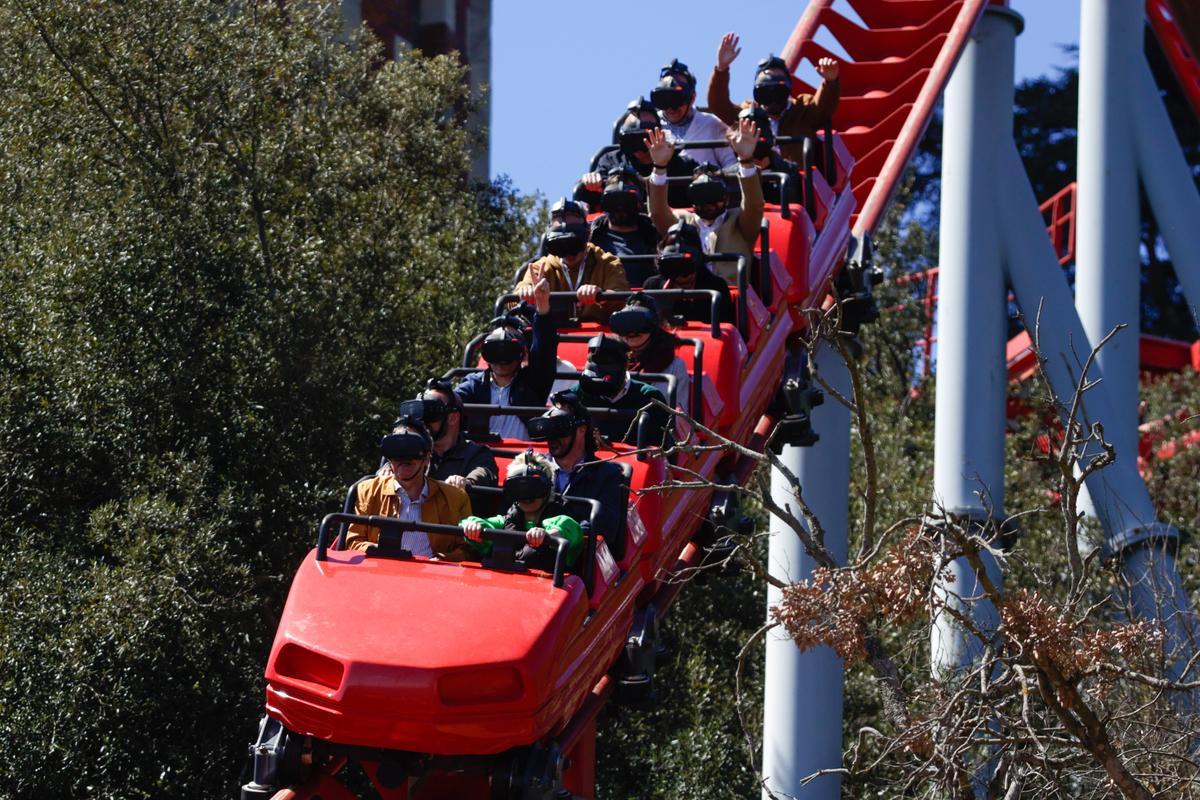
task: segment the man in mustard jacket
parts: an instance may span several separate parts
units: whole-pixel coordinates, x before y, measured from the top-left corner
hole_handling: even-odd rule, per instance
[[[551,209],[551,225],[544,238],[549,254],[530,264],[516,287],[518,292],[522,286],[535,286],[542,278],[546,279],[552,292],[573,291],[577,298],[577,316],[581,321],[606,322],[611,313],[623,306],[623,299],[598,304],[596,297],[602,291],[629,291],[629,286],[624,269],[619,259],[589,241],[589,228],[584,208],[577,202],[562,198]]]
[[[455,526],[472,512],[469,498],[463,490],[426,476],[432,447],[431,437],[421,420],[405,416],[394,426],[392,434],[383,438],[381,446],[393,474],[377,476],[358,485],[354,514],[396,517],[403,520]],[[415,555],[451,561],[459,561],[471,556],[471,551],[463,538],[444,534],[432,534],[419,531],[405,531],[401,546]],[[361,524],[352,524],[347,531],[346,547],[352,550],[366,550],[379,541],[379,529]]]
[[[758,142],[758,128],[752,119],[742,118],[727,137],[739,163],[738,174],[742,195],[740,208],[728,209],[725,184],[719,176],[699,169],[688,191],[693,204],[693,211],[673,210],[668,206],[666,172],[658,165],[666,165],[674,151],[674,145],[661,130],[647,132],[647,142],[655,167],[649,179],[648,204],[651,218],[662,237],[678,220],[693,225],[699,230],[702,248],[705,253],[738,253],[751,258],[759,235],[764,203],[759,171],[753,159]],[[736,282],[736,262],[718,262],[713,265],[713,272],[730,283]]]

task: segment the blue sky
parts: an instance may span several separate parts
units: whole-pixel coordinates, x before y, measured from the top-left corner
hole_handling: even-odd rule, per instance
[[[803,11],[805,3],[756,0],[732,4],[713,0],[678,2],[617,0],[587,5],[539,0],[504,0],[493,4],[492,57],[491,166],[492,175],[508,174],[521,193],[539,192],[551,199],[570,192],[575,180],[584,172],[593,153],[609,141],[612,123],[630,99],[650,92],[661,65],[676,57],[688,64],[699,80],[702,98],[721,35],[730,30],[741,36],[742,53],[732,68],[731,83],[736,100],[749,95],[755,62],[769,52],[779,53]],[[1079,5],[1073,0],[1013,0],[1012,7],[1025,17],[1025,29],[1017,41],[1016,80],[1048,74],[1072,62],[1059,45],[1078,43]],[[730,13],[730,8],[742,10],[744,19]],[[812,81],[804,66],[799,75]]]

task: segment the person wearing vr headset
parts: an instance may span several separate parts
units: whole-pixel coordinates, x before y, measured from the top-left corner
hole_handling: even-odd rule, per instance
[[[416,399],[400,403],[400,417],[408,416],[420,419],[425,423],[432,437],[432,450],[430,476],[457,488],[465,490],[472,486],[495,487],[498,481],[498,467],[490,448],[467,440],[462,433],[462,400],[454,391],[449,381],[431,378]]]
[[[626,510],[629,506],[629,488],[620,469],[614,462],[595,459],[597,445],[589,411],[576,393],[559,392],[551,397],[551,407],[543,416],[530,419],[527,424],[531,441],[546,441],[550,458],[555,467],[554,478],[555,491],[560,495],[592,499],[598,502],[598,509],[593,518],[594,532],[604,537],[615,558],[620,560],[625,552]]]
[[[662,392],[647,383],[631,378],[628,371],[629,348],[622,339],[612,335],[600,334],[589,339],[587,350],[587,361],[579,382],[567,390],[577,395],[588,408],[602,408],[620,411],[638,411],[655,400],[666,403]],[[662,408],[655,407],[645,411],[647,436],[643,442],[638,442],[640,415],[631,419],[609,418],[595,424],[598,431],[608,442],[622,442],[638,446],[655,446],[668,447],[672,443],[670,414]]]
[[[711,113],[698,111],[693,107],[696,96],[696,79],[687,66],[676,58],[660,69],[660,80],[651,93],[651,102],[658,111],[663,128],[669,132],[674,141],[695,141],[718,140],[726,138],[727,124]],[[700,163],[710,163],[722,169],[734,166],[735,156],[727,147],[710,148],[688,148],[689,157]]]
[[[701,249],[699,231],[693,224],[680,220],[669,229],[663,240],[656,263],[657,274],[645,280],[644,290],[676,289],[691,290],[710,290],[718,292],[718,320],[732,324],[735,320],[734,306],[728,283],[711,272],[705,264],[705,256]],[[706,297],[690,298],[665,298],[660,302],[663,317],[678,316],[685,320],[708,323],[710,319],[711,298]]]
[[[644,200],[642,182],[635,172],[628,171],[611,175],[605,186],[601,201],[601,208],[605,212],[592,220],[590,240],[600,248],[621,258],[638,255],[652,255],[656,252],[659,235],[648,215],[641,213]],[[631,288],[638,288],[654,271],[652,265],[636,261],[630,262],[622,260],[626,276]]]
[[[761,106],[751,105],[742,109],[738,115],[738,119],[751,119],[758,128],[759,138],[752,160],[762,174],[769,172],[774,173],[785,173],[793,176],[788,193],[788,202],[802,202],[802,185],[799,179],[802,170],[800,165],[783,157],[775,146],[775,139],[767,113]],[[780,205],[782,185],[775,181],[768,181],[764,178],[761,184],[764,201]]]
[[[772,54],[757,63],[753,91],[754,102],[765,109],[771,121],[773,133],[777,136],[805,137],[815,135],[817,131],[830,125],[840,97],[840,64],[835,58],[821,57],[814,66],[822,81],[815,94],[792,95],[792,77],[785,61]],[[741,109],[749,105],[749,100],[737,107],[730,99],[729,80],[729,67],[741,52],[736,34],[726,33],[719,45],[716,64],[709,81],[707,100],[709,110],[723,121],[733,125]],[[780,144],[780,153],[791,162],[803,163],[803,142]]]
[[[376,515],[435,524],[456,525],[471,512],[469,499],[463,490],[427,476],[433,441],[423,422],[413,417],[404,417],[396,421],[391,433],[381,439],[381,449],[391,468],[390,474],[376,476],[358,484],[354,513],[367,516]],[[458,562],[472,554],[464,539],[452,535],[407,531],[402,534],[402,547],[415,555]],[[379,528],[357,523],[349,525],[345,546],[352,550],[367,550],[379,541]]]
[[[543,236],[543,243],[549,254],[529,264],[516,287],[519,294],[524,286],[534,286],[544,279],[552,292],[574,291],[577,299],[577,316],[580,321],[605,322],[615,308],[613,302],[597,302],[597,295],[603,291],[628,291],[629,285],[620,259],[590,242],[590,230],[585,211],[580,204],[564,197],[559,199],[551,208],[551,225]]]
[[[646,143],[646,131],[661,128],[661,122],[653,105],[641,97],[629,104],[624,118],[620,124],[614,143],[619,145],[619,149],[605,152],[598,159],[593,170],[585,174],[576,186],[573,196],[575,200],[586,202],[591,209],[602,203],[602,194],[606,177],[621,171],[632,170],[643,179],[649,176],[653,166]],[[684,153],[676,152],[666,166],[668,177],[691,177],[698,163]],[[686,185],[681,183],[669,184],[668,197],[673,206],[687,206]]]
[[[481,345],[480,354],[487,365],[486,369],[470,374],[454,388],[454,392],[463,403],[502,406],[543,406],[550,392],[557,367],[556,355],[558,342],[557,326],[550,312],[550,283],[542,278],[535,283],[518,285],[516,292],[523,303],[533,302],[535,311],[527,342],[524,321],[512,315],[492,320],[492,328]],[[470,414],[468,422],[469,434],[475,438],[491,434],[504,438],[525,439],[525,425],[518,416],[507,414]]]
[[[625,307],[610,317],[610,329],[621,338],[629,349],[628,368],[633,372],[663,373],[673,375],[676,380],[675,397],[676,405],[691,414],[690,374],[684,361],[676,355],[676,348],[680,343],[677,337],[662,327],[657,304],[652,296],[639,292],[627,298]]]
[[[556,554],[552,548],[543,546],[551,533],[565,538],[569,544],[565,558],[565,567],[570,568],[576,564],[583,548],[584,540],[582,529],[578,522],[566,513],[554,486],[554,465],[549,459],[528,449],[516,457],[507,467],[504,485],[504,499],[510,504],[506,514],[488,517],[472,516],[463,519],[460,524],[466,537],[484,557],[490,554],[493,544],[482,540],[483,529],[503,529],[526,530],[526,546],[515,554],[516,559],[527,566],[552,573]]]
[[[650,216],[663,236],[679,219],[695,225],[699,231],[702,248],[705,253],[738,253],[751,258],[754,253],[754,244],[759,236],[763,210],[763,197],[759,172],[754,160],[759,141],[758,127],[752,119],[739,119],[737,128],[729,131],[730,148],[739,161],[738,178],[742,193],[740,207],[729,210],[725,184],[720,175],[701,168],[688,188],[689,198],[694,210],[673,210],[666,200],[666,173],[658,167],[667,162],[675,147],[661,131],[652,131],[648,136],[648,145],[656,167],[649,180],[648,192]],[[720,262],[714,266],[714,272],[729,282],[736,282],[736,262]]]

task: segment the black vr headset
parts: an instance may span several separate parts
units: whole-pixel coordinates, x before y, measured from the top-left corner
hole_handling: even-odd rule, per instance
[[[547,253],[560,257],[571,257],[583,251],[588,241],[590,230],[586,220],[586,212],[580,204],[564,197],[559,199],[551,208],[550,213],[552,224],[542,238]],[[560,220],[567,212],[583,218],[584,222],[566,223]],[[554,221],[557,216],[560,221]]]
[[[549,476],[539,470],[535,470],[523,475],[516,475],[507,477],[503,486],[505,499],[510,504],[519,501],[526,501],[544,498],[550,494],[551,484]]]
[[[738,115],[739,120],[744,119],[752,119],[758,127],[758,142],[752,157],[757,160],[768,156],[774,146],[775,136],[771,129],[769,117],[766,111],[762,107],[744,108]]]
[[[609,320],[610,329],[617,334],[623,336],[645,333],[652,333],[659,325],[657,314],[652,309],[639,305],[628,305],[613,313]]]
[[[390,460],[419,460],[424,458],[430,453],[431,447],[430,439],[427,434],[410,431],[411,432],[388,434],[381,439],[381,449],[384,457]]]
[[[671,62],[660,68],[660,78],[672,76],[676,76],[682,81],[689,84],[694,89],[696,81],[694,76],[687,65],[674,57]]]
[[[578,426],[587,422],[570,413],[551,416],[534,417],[527,420],[526,425],[531,441],[544,441],[563,437],[572,434]]]
[[[699,206],[721,202],[727,198],[727,192],[725,184],[718,176],[705,172],[699,172],[689,185],[687,192],[689,201],[694,206]]]
[[[636,152],[648,152],[648,146],[646,142],[646,132],[661,127],[656,123],[645,121],[640,121],[635,125],[626,125],[621,128],[618,135],[618,142],[620,149],[627,157],[632,158]]]
[[[518,466],[515,472],[506,477],[503,488],[506,502],[510,504],[520,501],[528,501],[548,497],[553,489],[551,476],[541,467],[533,464],[525,463]]]
[[[415,399],[402,402],[399,410],[401,416],[407,416],[419,419],[426,423],[442,420],[450,413],[457,409],[440,400],[432,399]]]
[[[780,69],[786,72],[789,71],[786,62],[781,57],[771,54],[759,61],[756,66],[756,76],[770,69]]]
[[[621,180],[611,182],[605,185],[600,202],[600,208],[607,213],[618,212],[637,213],[641,205],[642,195],[640,184],[636,181],[622,176]]]
[[[650,100],[656,109],[663,111],[687,105],[693,102],[695,94],[694,86],[685,80],[673,75],[665,75],[651,92]]]
[[[791,95],[791,79],[762,71],[755,79],[753,95],[755,101],[772,113],[778,113],[782,111]]]
[[[672,244],[664,248],[656,258],[655,264],[659,274],[666,278],[676,278],[694,274],[700,269],[703,260],[701,256],[690,248],[676,244]]]
[[[484,344],[479,350],[487,363],[509,363],[513,361],[520,361],[524,355],[524,342],[517,338],[516,332],[512,330],[513,336],[507,336],[503,338],[485,339]]]

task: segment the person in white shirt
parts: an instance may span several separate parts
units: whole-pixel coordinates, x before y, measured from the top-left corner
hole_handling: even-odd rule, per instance
[[[728,126],[713,114],[697,111],[694,107],[696,92],[696,80],[687,67],[676,59],[661,69],[659,82],[651,93],[651,102],[658,111],[663,127],[675,142],[688,141],[725,140]],[[699,163],[711,163],[722,169],[733,166],[736,160],[734,153],[727,147],[711,148],[689,148],[685,150],[686,154]]]

